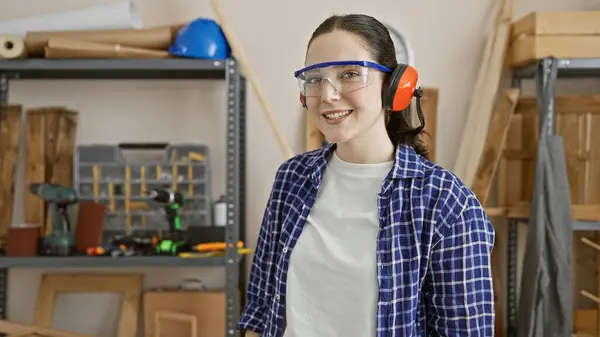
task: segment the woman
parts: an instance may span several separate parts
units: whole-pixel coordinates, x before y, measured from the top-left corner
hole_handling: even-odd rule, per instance
[[[260,231],[249,282],[247,302],[239,323],[240,330],[247,331],[247,336],[298,337],[326,337],[493,336],[494,310],[490,258],[494,240],[494,229],[473,193],[451,173],[427,160],[427,152],[418,135],[410,127],[405,113],[385,110],[386,86],[397,63],[393,43],[385,26],[366,14],[328,17],[314,32],[308,46],[304,68],[295,74],[301,84],[301,99],[310,117],[331,144],[288,160],[278,170]]]

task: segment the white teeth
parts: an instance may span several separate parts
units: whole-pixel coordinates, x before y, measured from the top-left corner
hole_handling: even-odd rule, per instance
[[[339,119],[348,115],[351,113],[351,110],[348,110],[343,112],[339,112],[328,114],[326,114],[325,117],[329,119]]]

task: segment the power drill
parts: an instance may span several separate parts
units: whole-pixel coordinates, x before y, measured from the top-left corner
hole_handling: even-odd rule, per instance
[[[48,236],[44,237],[42,243],[42,255],[57,256],[66,256],[73,255],[76,249],[74,236],[71,232],[71,225],[67,211],[68,206],[78,202],[77,192],[73,188],[65,187],[59,185],[47,183],[33,183],[28,186],[31,193],[40,197],[48,204],[50,210],[52,227],[52,233]]]
[[[178,255],[180,252],[189,250],[189,246],[183,237],[181,226],[179,210],[184,201],[183,195],[181,193],[168,188],[163,189],[157,189],[150,191],[149,198],[154,201],[163,204],[169,226],[170,234],[168,238],[162,240],[157,245],[156,250],[159,255]]]

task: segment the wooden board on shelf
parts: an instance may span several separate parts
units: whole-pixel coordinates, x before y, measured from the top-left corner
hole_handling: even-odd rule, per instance
[[[600,58],[600,35],[591,35],[589,36],[530,36],[519,38],[513,42],[510,48],[510,66],[514,68],[526,65],[549,56],[553,56],[557,58]]]
[[[556,126],[557,134],[563,137],[565,148],[568,178],[571,188],[571,197],[573,205],[589,205],[585,210],[577,211],[574,207],[574,216],[576,220],[588,220],[595,215],[595,205],[600,205],[600,189],[593,186],[600,186],[600,147],[591,144],[600,144],[600,95],[571,95],[556,97]],[[509,129],[507,145],[505,148],[498,175],[498,200],[500,206],[510,209],[523,204],[531,202],[532,198],[536,159],[536,154],[538,134],[538,113],[534,97],[520,99]]]
[[[5,241],[7,233],[12,221],[14,200],[14,191],[16,176],[16,166],[21,135],[21,125],[22,107],[18,105],[11,105],[6,107],[1,114],[0,127],[0,224],[0,242]]]
[[[519,67],[549,56],[560,58],[593,58],[600,57],[600,11],[555,11],[553,12],[532,12],[517,20],[512,25],[511,42],[509,54],[510,58],[509,64],[513,67]]]
[[[524,36],[547,35],[558,36],[589,35],[596,35],[600,34],[600,11],[538,11],[531,12],[524,16],[514,22],[512,27],[511,38],[514,39]]]

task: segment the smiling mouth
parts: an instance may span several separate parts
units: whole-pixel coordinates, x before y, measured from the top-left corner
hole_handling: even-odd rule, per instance
[[[352,110],[344,110],[346,111],[342,111],[327,113],[322,114],[324,117],[325,118],[329,120],[334,120],[341,119],[349,115],[354,111]]]

